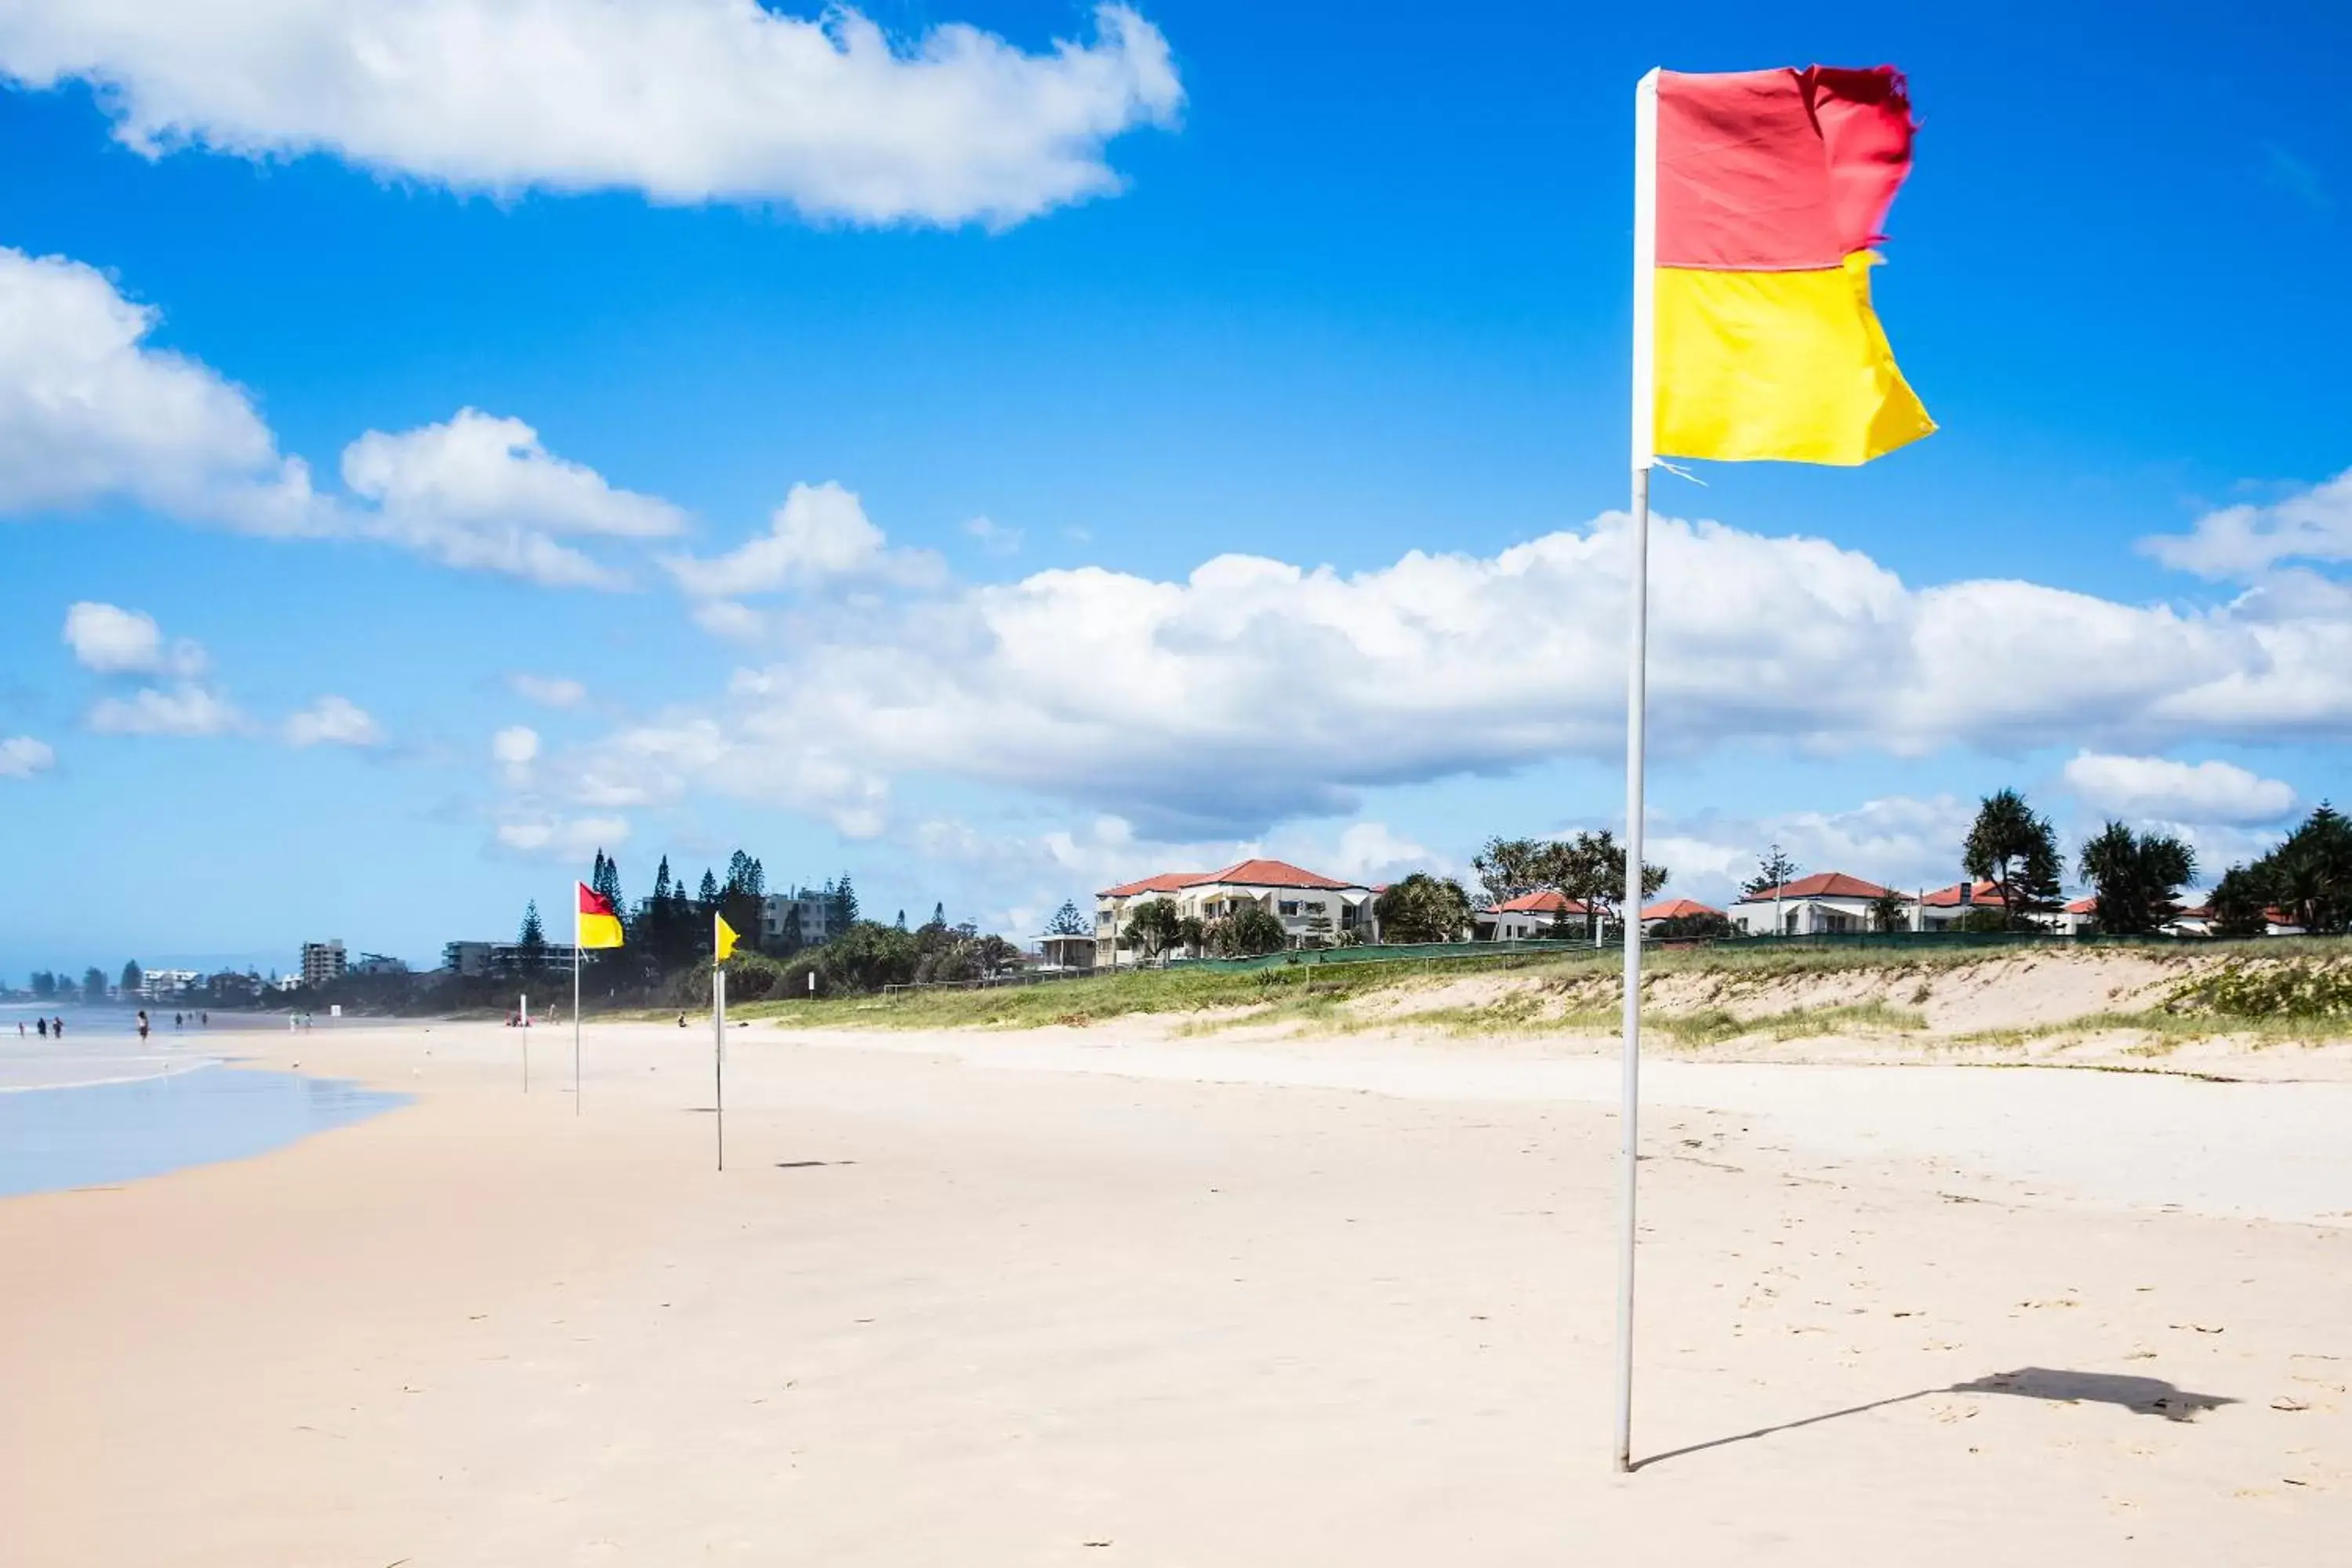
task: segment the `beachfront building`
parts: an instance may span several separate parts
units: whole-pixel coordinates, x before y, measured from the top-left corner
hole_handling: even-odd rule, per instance
[[[187,969],[142,969],[137,994],[140,999],[150,1002],[164,1002],[196,987],[202,978],[197,972]]]
[[[824,944],[842,933],[846,926],[841,897],[830,891],[799,889],[788,894],[769,895],[762,900],[758,943],[762,949],[781,952]]]
[[[1662,922],[1670,920],[1683,920],[1697,917],[1728,918],[1722,911],[1686,897],[1652,903],[1640,910],[1644,934],[1654,931]]]
[[[1292,947],[1335,945],[1358,933],[1368,942],[1378,939],[1373,904],[1380,889],[1326,877],[1279,860],[1254,858],[1213,872],[1163,873],[1098,891],[1094,939],[1097,945],[1097,966],[1106,967],[1139,959],[1142,950],[1129,933],[1134,910],[1153,899],[1165,898],[1175,903],[1180,913],[1209,924],[1237,910],[1244,901],[1259,905],[1282,923]]]
[[[1037,961],[1034,965],[1036,972],[1050,973],[1088,973],[1095,968],[1098,954],[1097,939],[1087,934],[1050,933],[1037,938],[1035,943]]]
[[[1727,914],[1734,926],[1742,935],[1803,935],[1871,931],[1874,902],[1889,895],[1889,889],[1843,872],[1817,873],[1779,887],[1743,895]]]
[[[1588,906],[1552,889],[1519,896],[1474,911],[1474,929],[1476,941],[1501,941],[1558,939],[1584,936],[1589,915]]]
[[[495,976],[512,977],[544,972],[569,972],[574,964],[575,950],[572,943],[543,943],[535,957],[520,943],[459,940],[444,944],[440,973],[463,978]]]
[[[396,957],[378,953],[363,952],[358,959],[351,963],[347,973],[353,975],[373,976],[404,975],[410,973],[410,967],[405,961]]]
[[[341,978],[348,970],[344,944],[339,938],[327,941],[303,943],[300,952],[299,982],[302,985],[314,988],[325,985]]]

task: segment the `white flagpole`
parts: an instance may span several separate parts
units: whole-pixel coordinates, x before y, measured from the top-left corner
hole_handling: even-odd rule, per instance
[[[528,1094],[530,1084],[528,993],[523,993],[520,996],[520,1022],[523,1031],[521,1040],[523,1091]]]
[[[714,965],[713,979],[714,1008],[714,1069],[717,1167],[721,1173],[724,1169],[724,1124],[723,1067],[726,992],[724,964]]]
[[[581,947],[582,923],[577,889],[575,889],[575,936],[573,969],[574,993],[574,1099],[575,1115],[580,1114],[581,1081]]]
[[[1630,1471],[1639,1128],[1639,1066],[1642,945],[1640,910],[1643,851],[1647,556],[1650,474],[1654,463],[1654,296],[1657,70],[1643,76],[1636,90],[1631,435],[1630,620],[1627,715],[1626,891],[1628,916],[1624,921],[1619,1230],[1613,1463],[1619,1472]]]

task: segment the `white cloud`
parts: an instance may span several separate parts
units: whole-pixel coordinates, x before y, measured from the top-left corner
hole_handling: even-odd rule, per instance
[[[200,644],[183,638],[167,647],[158,624],[148,615],[103,603],[81,601],[68,607],[62,636],[81,665],[100,673],[166,674],[186,679],[201,674],[208,660]]]
[[[497,843],[510,851],[562,862],[586,859],[597,848],[612,849],[627,841],[631,828],[626,819],[616,816],[538,816],[499,823],[494,831]]]
[[[346,447],[341,467],[346,487],[376,508],[362,523],[364,530],[462,569],[496,571],[551,586],[615,587],[626,579],[555,536],[566,534],[638,539],[664,537],[684,527],[683,513],[664,500],[614,488],[592,468],[551,455],[529,424],[466,408],[448,421],[394,435],[372,430]]]
[[[1283,817],[1350,814],[1360,789],[1575,755],[1613,757],[1622,745],[1625,532],[1617,514],[1485,557],[1411,553],[1389,567],[1349,574],[1251,556],[1219,556],[1176,583],[1091,568],[1042,572],[1011,584],[968,586],[851,617],[808,617],[782,659],[736,676],[722,705],[656,723],[708,724],[738,767],[789,772],[811,755],[878,780],[923,772],[1018,788],[1127,816],[1160,838],[1261,830]],[[1975,580],[1915,589],[1861,552],[1820,542],[1662,519],[1655,527],[1651,696],[1654,746],[1669,757],[1746,742],[1828,754],[1864,748],[1920,756],[1954,743],[2008,752],[2063,742],[2148,751],[2185,739],[2312,740],[2352,733],[2352,598],[2319,584],[2269,585],[2210,610],[2127,604],[2011,580]]]
[[[2276,822],[2294,809],[2295,791],[2284,781],[2264,778],[2239,766],[2216,760],[2192,764],[2164,758],[2097,753],[2083,751],[2063,767],[2063,783],[2075,796],[2096,812],[2124,818],[2210,825],[2255,825]]]
[[[520,787],[530,784],[533,763],[541,752],[541,737],[528,726],[517,725],[499,730],[491,739],[491,752],[509,784]]]
[[[30,736],[0,737],[0,778],[27,778],[53,768],[55,762],[55,752],[47,743]]]
[[[559,709],[576,709],[585,701],[588,690],[581,681],[568,678],[541,676],[525,672],[515,672],[508,677],[509,689],[528,700],[548,707]]]
[[[257,158],[327,152],[365,167],[468,190],[636,190],[661,203],[786,203],[811,216],[859,222],[1010,223],[1118,186],[1102,155],[1106,142],[1136,125],[1171,123],[1183,98],[1164,37],[1132,10],[1112,4],[1095,11],[1096,38],[1031,55],[971,26],[949,23],[903,43],[846,7],[812,20],[781,15],[746,0],[393,0],[360,6],[340,0],[17,0],[0,14],[0,71],[37,89],[75,78],[91,83],[123,143],[151,157],[187,144]]]
[[[1343,830],[1330,853],[1313,863],[1309,868],[1369,885],[1395,880],[1416,870],[1437,870],[1454,875],[1458,870],[1425,847],[1399,835],[1381,822],[1365,821],[1350,824]]]
[[[739,602],[727,599],[713,599],[698,602],[692,607],[691,616],[697,625],[709,634],[726,640],[746,643],[755,643],[764,636],[767,622],[760,613]]]
[[[79,262],[0,247],[0,513],[81,508],[107,500],[128,501],[177,517],[264,533],[317,532],[331,527],[331,515],[311,492],[308,468],[299,460],[279,456],[273,436],[245,394],[198,361],[142,344],[158,321],[158,311],[126,300],[102,273]],[[0,17],[0,58],[21,21]]]
[[[381,727],[372,716],[344,697],[331,694],[320,697],[309,708],[290,715],[282,725],[282,736],[289,745],[303,748],[323,743],[360,747],[377,745],[384,739]]]
[[[668,557],[663,562],[688,595],[709,599],[731,598],[849,578],[870,578],[901,586],[919,586],[940,581],[944,574],[936,556],[926,551],[887,549],[884,532],[867,519],[858,497],[834,481],[817,485],[795,484],[771,520],[771,531],[717,558]]]
[[[2253,578],[2290,558],[2333,563],[2352,560],[2352,469],[2269,505],[2238,505],[2212,511],[2199,519],[2187,534],[2154,536],[2141,541],[2141,548],[2163,563],[2210,578]]]
[[[992,555],[1008,556],[1018,553],[1024,542],[1024,530],[1001,524],[983,515],[970,519],[961,525],[963,531],[978,542],[984,552]]]
[[[104,733],[196,737],[216,735],[243,728],[246,721],[236,709],[220,696],[198,685],[184,684],[168,690],[144,687],[127,698],[108,697],[96,703],[87,719],[90,729]]]

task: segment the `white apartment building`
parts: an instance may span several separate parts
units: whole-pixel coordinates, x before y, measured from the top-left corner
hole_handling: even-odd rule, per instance
[[[1360,932],[1367,942],[1378,940],[1374,906],[1380,889],[1326,877],[1276,859],[1251,858],[1211,873],[1164,873],[1098,891],[1095,935],[1102,966],[1133,961],[1141,954],[1128,931],[1136,908],[1160,897],[1174,901],[1181,914],[1209,923],[1234,912],[1244,901],[1258,904],[1282,923],[1293,947],[1338,944],[1347,934]]]
[[[137,993],[141,999],[152,1002],[166,1001],[182,993],[195,988],[203,977],[195,971],[173,969],[143,969]]]

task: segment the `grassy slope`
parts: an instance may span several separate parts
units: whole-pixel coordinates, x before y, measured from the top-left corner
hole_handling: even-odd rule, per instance
[[[1650,956],[1646,972],[1671,1002],[1645,984],[1645,1015],[1662,1033],[1689,1047],[1756,1035],[1783,1039],[1843,1033],[1908,1035],[1927,1028],[1917,1006],[1937,978],[2020,960],[2064,964],[2122,950],[2179,974],[2173,1004],[2143,1013],[2112,1014],[2088,1005],[2081,1017],[2063,1025],[1968,1037],[1990,1045],[2089,1028],[2141,1029],[2168,1041],[2236,1030],[2280,1037],[2312,1035],[2311,1020],[2336,1016],[2332,1006],[2310,1012],[2309,999],[2342,998],[2352,983],[2352,949],[2338,942],[2278,941],[2115,949],[2038,945],[2015,951],[1780,948],[1766,944],[1662,951]],[[1294,1023],[1319,1032],[1396,1026],[1461,1036],[1612,1031],[1621,999],[1618,952],[1479,956],[1403,963],[1298,966],[1254,973],[1140,972],[1019,987],[753,1004],[731,1009],[738,1016],[816,1027],[941,1028],[1082,1025],[1136,1014],[1193,1015],[1181,1032],[1206,1033],[1240,1026]],[[1760,1011],[1751,1003],[1778,986],[1811,978],[1850,978],[1885,994],[1879,997]],[[1498,981],[1485,998],[1459,1005],[1412,1005],[1414,994],[1478,976]],[[2249,975],[2292,978],[2287,985],[2225,983]]]

